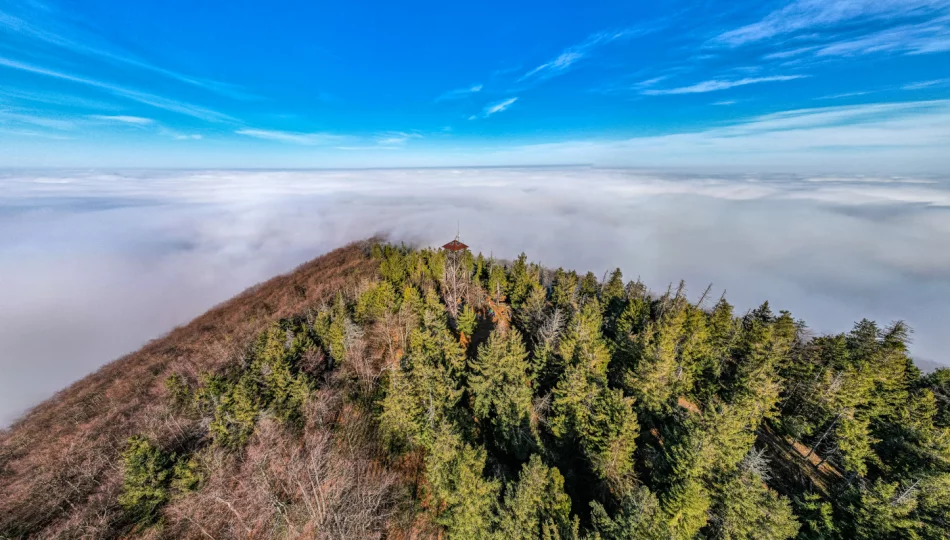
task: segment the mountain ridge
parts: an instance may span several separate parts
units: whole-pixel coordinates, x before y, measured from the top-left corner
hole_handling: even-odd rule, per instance
[[[371,239],[338,249],[240,294],[59,392],[0,434],[0,537],[287,538],[730,538],[943,538],[950,522],[950,369],[923,376],[906,351],[910,330],[900,321],[884,328],[864,319],[846,334],[814,336],[787,311],[773,312],[768,302],[740,316],[724,298],[712,305],[687,301],[683,284],[660,295],[614,271],[603,278],[529,263],[524,255],[505,263],[463,250],[411,249]]]

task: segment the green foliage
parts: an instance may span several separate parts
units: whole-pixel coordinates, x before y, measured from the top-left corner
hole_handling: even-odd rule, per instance
[[[936,413],[933,421],[936,426],[944,428],[950,428],[950,368],[940,368],[922,379],[921,385],[930,389],[935,397]]]
[[[204,478],[198,460],[194,457],[181,456],[176,460],[174,468],[171,486],[173,490],[182,493],[193,491],[198,489]]]
[[[226,393],[216,396],[217,402],[214,411],[214,417],[209,426],[209,433],[216,444],[227,448],[236,449],[244,446],[253,431],[263,405],[251,379],[242,377],[236,384],[228,384]]]
[[[806,492],[793,500],[795,507],[795,513],[800,517],[801,527],[798,537],[809,540],[816,540],[835,537],[838,531],[833,515],[833,507],[831,503],[822,499],[821,495],[811,492]]]
[[[444,311],[434,315],[428,307],[423,307],[422,327],[411,330],[405,355],[399,365],[390,370],[385,381],[385,393],[380,404],[380,421],[385,438],[391,443],[428,447],[432,443],[436,428],[445,419],[451,416],[461,394],[460,383],[465,367],[465,352],[445,326]],[[432,295],[428,295],[427,306],[431,304]]]
[[[662,502],[662,506],[667,517],[667,525],[669,529],[671,538],[682,539],[690,539],[696,537],[700,530],[707,524],[707,514],[711,504],[710,497],[699,480],[695,478],[687,478],[673,485]]]
[[[344,363],[346,356],[347,331],[350,326],[346,307],[342,295],[338,294],[332,309],[322,311],[318,314],[314,323],[313,330],[335,363]]]
[[[143,436],[134,436],[129,439],[125,450],[122,455],[123,467],[123,486],[118,501],[132,520],[142,526],[152,525],[160,519],[162,508],[175,494],[195,490],[202,480],[197,461],[192,457],[185,456],[179,457],[154,445]]]
[[[861,493],[857,508],[853,509],[854,517],[854,533],[858,538],[874,539],[919,538],[918,533],[921,523],[913,517],[917,504],[917,496],[911,487],[901,491],[899,483],[878,481]]]
[[[596,276],[592,272],[588,272],[580,281],[579,286],[578,295],[580,303],[585,303],[595,299],[599,296],[600,286]]]
[[[491,261],[488,279],[486,288],[490,296],[497,301],[504,299],[508,288],[507,278],[504,268],[501,264]]]
[[[457,327],[458,331],[466,336],[470,337],[474,334],[477,324],[477,318],[476,313],[472,307],[466,304],[462,310],[457,321]]]
[[[533,288],[540,286],[537,275],[529,271],[529,268],[526,261],[526,255],[521,253],[510,269],[508,280],[508,297],[510,302],[513,307],[518,308],[527,299]]]
[[[535,448],[536,435],[531,424],[532,398],[529,375],[530,367],[527,361],[527,353],[519,333],[515,329],[503,334],[495,330],[486,342],[480,346],[476,357],[469,362],[468,388],[471,395],[471,404],[474,417],[483,425],[492,425],[497,444],[520,459],[526,459],[529,452]]]
[[[172,373],[165,381],[165,386],[171,396],[173,405],[179,409],[185,407],[193,401],[193,392],[184,377],[177,373]]]
[[[595,274],[545,270],[522,255],[508,267],[467,252],[460,255],[464,279],[474,279],[451,323],[439,291],[444,291],[446,254],[439,250],[374,245],[381,281],[364,284],[355,300],[341,295],[305,323],[282,321],[263,332],[240,362],[195,384],[174,373],[165,384],[177,410],[190,406],[207,420],[209,440],[219,447],[240,450],[263,415],[297,428],[315,382],[300,368],[301,359],[321,349],[330,369],[358,359],[354,351],[379,355],[377,388],[348,388],[345,400],[371,408],[384,447],[423,460],[416,491],[432,519],[449,538],[726,538],[947,538],[950,505],[950,369],[922,377],[907,355],[908,328],[900,322],[883,328],[864,319],[846,334],[809,337],[802,322],[765,304],[739,317],[724,298],[709,307],[690,303],[683,285],[657,298],[641,282],[624,283],[618,268],[601,284]],[[201,468],[194,455],[180,458],[137,438],[126,455],[126,481],[121,503],[141,523],[154,523],[173,494],[201,487]],[[485,334],[476,330],[488,299],[512,311],[512,326]]]
[[[380,404],[379,423],[385,441],[390,448],[395,449],[424,444],[427,440],[428,428],[431,427],[425,414],[424,401],[417,396],[415,388],[409,375],[403,369],[397,368],[389,371],[384,381],[386,392]]]
[[[448,538],[468,539],[488,537],[496,519],[493,509],[500,489],[500,482],[484,479],[483,474],[487,454],[483,448],[472,447],[451,431],[448,426],[442,425],[435,436],[429,453],[426,459],[426,472],[428,494],[431,498],[430,506],[433,510],[436,522],[445,527]]]
[[[384,281],[372,285],[359,296],[355,308],[355,318],[358,323],[365,324],[374,321],[382,317],[386,313],[392,310],[397,306],[395,300],[396,294],[393,286],[390,282]]]
[[[616,268],[610,275],[607,282],[603,286],[601,293],[601,298],[604,305],[609,307],[613,301],[620,301],[624,298],[625,294],[623,279],[623,275],[620,269]]]
[[[921,538],[939,538],[948,536],[948,524],[950,524],[950,472],[943,472],[921,479],[915,487],[918,491],[916,496],[917,502],[917,515],[921,522]]]
[[[558,340],[557,351],[566,365],[573,365],[582,367],[591,376],[599,378],[606,378],[610,357],[610,353],[601,333],[603,319],[597,302],[593,300],[583,306],[568,322],[565,329]]]
[[[134,437],[129,439],[127,448],[123,454],[124,471],[122,492],[119,498],[119,502],[135,521],[144,525],[149,525],[157,521],[160,516],[160,509],[170,498],[170,485],[173,477],[174,457],[155,446],[143,437]]]
[[[867,419],[855,418],[849,415],[843,415],[837,425],[835,431],[838,448],[843,455],[843,466],[848,470],[864,476],[867,472],[867,462],[874,454],[871,446],[873,442],[879,442],[872,439],[870,435],[870,427]]]
[[[689,372],[684,367],[678,354],[680,342],[683,336],[687,313],[685,301],[680,297],[671,299],[667,297],[658,319],[648,323],[642,332],[637,335],[637,349],[639,357],[635,362],[635,367],[625,376],[625,385],[637,398],[644,408],[653,412],[660,412],[670,405],[671,398],[682,391],[688,386],[686,378]]]
[[[578,531],[579,525],[577,520],[571,518],[571,499],[563,490],[564,479],[556,468],[550,468],[544,465],[536,453],[522,468],[517,484],[509,484],[500,510],[500,517],[495,537],[500,539],[523,540],[530,540],[538,538],[566,540],[579,537]]]
[[[208,427],[209,435],[217,445],[231,449],[242,448],[252,434],[261,414],[270,414],[286,425],[296,424],[300,420],[302,408],[309,395],[312,384],[307,375],[299,370],[299,360],[303,353],[316,347],[307,328],[284,321],[273,325],[261,334],[249,352],[247,361],[240,368],[227,375],[207,375],[194,394],[193,403],[198,411],[212,417]]]
[[[639,431],[636,416],[632,409],[633,399],[624,397],[620,390],[605,388],[596,380],[589,379],[582,368],[571,367],[554,391],[550,424],[552,433],[564,443],[577,444],[589,460],[592,468],[599,478],[615,486],[628,482],[633,472],[633,456]]]
[[[576,304],[578,296],[578,275],[573,271],[566,271],[562,268],[558,268],[554,274],[554,282],[551,294],[551,300],[555,307],[572,310]]]
[[[721,505],[717,513],[716,528],[717,536],[726,540],[757,539],[785,539],[794,537],[798,533],[799,525],[788,501],[767,487],[759,475],[745,472],[737,475],[726,483],[719,497]]]
[[[656,496],[650,492],[648,488],[641,486],[624,495],[621,501],[619,509],[613,517],[609,516],[603,505],[596,501],[591,502],[591,519],[595,538],[606,540],[624,540],[628,539],[651,540],[667,540],[674,537],[662,508]]]

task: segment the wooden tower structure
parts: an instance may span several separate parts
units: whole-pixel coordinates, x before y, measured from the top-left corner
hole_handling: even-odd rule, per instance
[[[464,253],[469,247],[460,241],[458,235],[452,240],[441,247],[446,253],[446,261],[443,280],[443,295],[449,313],[453,320],[457,318],[462,300],[467,291],[468,281],[464,266]]]

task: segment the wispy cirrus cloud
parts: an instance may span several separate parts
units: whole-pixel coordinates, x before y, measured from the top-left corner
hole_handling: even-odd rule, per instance
[[[118,105],[104,101],[85,98],[65,93],[46,91],[27,90],[11,87],[0,88],[0,102],[11,102],[21,104],[27,103],[31,105],[38,104],[44,106],[52,105],[60,107],[90,109],[104,111],[110,111],[122,109]]]
[[[621,39],[629,39],[647,34],[655,30],[655,28],[645,27],[632,27],[620,30],[599,32],[591,35],[581,43],[569,47],[556,57],[528,71],[517,80],[521,82],[534,79],[544,80],[563,74],[581,60],[587,57],[596,49]]]
[[[506,110],[518,100],[518,97],[514,97],[486,106],[480,114],[470,116],[468,120],[474,120],[480,118],[486,118],[492,115]]]
[[[808,46],[804,47],[799,47],[791,49],[778,51],[764,55],[763,58],[767,60],[776,60],[792,58],[815,50],[819,48],[818,46]]]
[[[903,19],[945,13],[950,7],[950,1],[946,0],[794,0],[778,10],[773,11],[757,22],[724,32],[713,41],[730,46],[740,46],[794,33],[826,28],[841,24],[862,21]]]
[[[0,125],[25,125],[62,131],[68,131],[77,128],[75,121],[58,116],[46,116],[16,111],[0,109]]]
[[[950,164],[950,158],[944,150],[950,142],[950,100],[934,100],[821,107],[790,110],[747,118],[729,125],[701,130],[639,137],[610,141],[581,140],[521,146],[507,153],[527,162],[541,155],[556,155],[566,162],[630,164],[630,156],[637,156],[636,165],[643,167],[681,166],[690,163],[705,169],[718,166],[749,168],[762,167],[772,170],[827,170],[832,159],[837,168],[857,167],[863,171],[912,170],[945,171]]]
[[[288,131],[257,129],[246,128],[235,131],[236,134],[254,138],[309,146],[314,145],[324,145],[339,141],[345,137],[328,133],[312,133]]]
[[[851,97],[856,97],[866,95],[874,92],[872,91],[854,91],[821,96],[815,99],[829,100],[846,98]]]
[[[919,90],[938,87],[942,87],[950,85],[950,78],[943,79],[938,79],[905,84],[900,88],[904,90]]]
[[[420,139],[424,137],[419,133],[401,132],[387,132],[377,136],[376,140],[378,145],[387,146],[398,146],[405,145],[410,139]]]
[[[19,13],[15,14],[9,11],[0,10],[0,33],[29,43],[31,49],[39,45],[52,46],[58,49],[117,65],[128,66],[150,72],[224,96],[239,99],[259,99],[248,91],[236,85],[201,77],[192,76],[154,64],[109,43],[105,42],[99,37],[89,32],[90,24],[76,24],[76,14],[66,18],[50,6],[40,6],[36,3],[28,2],[13,5],[21,9]]]
[[[924,54],[950,51],[950,16],[922,23],[903,25],[827,43],[815,51],[816,57],[842,57],[862,55],[874,53]]]
[[[723,90],[741,86],[770,82],[780,82],[806,78],[806,75],[782,75],[780,76],[751,77],[729,80],[718,79],[710,80],[687,86],[663,89],[651,88],[641,90],[641,94],[653,96],[703,93]]]
[[[8,68],[68,81],[106,91],[116,96],[131,100],[157,108],[208,121],[217,122],[238,122],[235,118],[208,108],[128,88],[115,84],[86,77],[71,74],[61,71],[27,63],[4,57],[0,57],[0,66]]]
[[[156,121],[152,119],[138,116],[122,115],[87,115],[90,119],[113,122],[143,126],[152,124]]]
[[[461,99],[479,92],[483,89],[483,84],[474,84],[468,87],[456,89],[446,92],[435,98],[435,102],[445,101]]]

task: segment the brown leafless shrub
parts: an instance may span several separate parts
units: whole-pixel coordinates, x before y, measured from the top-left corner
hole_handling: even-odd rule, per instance
[[[214,474],[202,489],[175,502],[165,511],[171,524],[167,534],[221,538],[318,538],[322,539],[381,538],[389,525],[390,518],[402,511],[405,488],[398,474],[383,467],[372,456],[372,427],[368,419],[345,407],[337,412],[338,420],[337,431],[324,426],[322,417],[309,419],[307,428],[299,439],[271,419],[263,419],[242,456],[218,455]],[[325,412],[319,407],[311,407],[307,413],[322,416]]]
[[[137,351],[106,365],[45,401],[0,434],[0,537],[73,538],[107,538],[125,535],[131,530],[116,502],[122,481],[121,454],[130,435],[143,434],[171,448],[186,445],[197,429],[197,422],[173,411],[164,381],[169,375],[176,372],[194,384],[203,373],[219,371],[239,357],[249,341],[275,319],[297,316],[376,273],[376,262],[366,257],[366,245],[354,244],[335,251],[252,288]],[[147,533],[177,537],[203,536],[197,525],[176,531],[174,524],[161,533],[151,530]],[[228,507],[212,499],[203,510],[237,519]],[[220,466],[233,467],[221,473],[235,473],[233,458],[219,456]],[[223,491],[225,501],[233,494]]]

